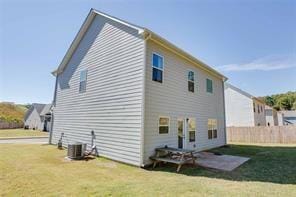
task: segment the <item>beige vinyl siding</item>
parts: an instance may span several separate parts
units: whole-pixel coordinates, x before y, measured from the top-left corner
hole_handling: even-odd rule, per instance
[[[222,80],[199,68],[167,49],[164,48],[152,41],[147,41],[146,61],[145,108],[144,141],[144,164],[150,163],[149,156],[153,155],[156,147],[167,145],[173,147],[178,147],[177,122],[177,118],[196,118],[196,142],[189,142],[188,133],[186,141],[188,149],[202,150],[223,145],[225,144],[225,135],[223,93],[223,84]],[[164,62],[163,83],[152,81],[152,54],[154,52],[164,57]],[[207,124],[209,119],[217,119],[218,123],[218,139],[208,140]],[[170,126],[168,134],[158,134],[158,118],[161,116],[170,117]],[[188,71],[194,71],[195,75],[195,89],[194,93],[188,91]],[[213,80],[213,93],[207,93],[206,88],[206,78]]]
[[[138,35],[138,31],[126,26],[113,21],[102,16],[97,15],[79,44],[62,74],[58,75],[56,101],[56,105],[54,109],[53,144],[57,142],[63,132],[65,136],[62,142],[66,145],[71,142],[83,142],[90,145],[91,141],[91,130],[94,130],[96,137],[95,141],[100,155],[116,160],[139,166],[141,161],[140,156],[142,115],[142,111],[144,55],[144,40]],[[87,74],[86,91],[79,94],[79,83],[80,71],[87,68]]]
[[[256,101],[258,100],[253,99],[254,104],[255,102],[256,109],[254,113],[254,125],[252,126],[264,126],[266,125],[265,114],[265,105],[263,103]],[[260,113],[258,113],[258,106],[259,104]],[[263,110],[262,112],[261,110],[261,106]]]

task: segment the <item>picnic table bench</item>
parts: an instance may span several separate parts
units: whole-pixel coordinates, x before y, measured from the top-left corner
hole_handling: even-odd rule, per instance
[[[173,163],[178,165],[177,170],[177,172],[179,172],[183,164],[188,162],[192,161],[195,166],[195,161],[196,157],[193,154],[194,151],[192,150],[183,149],[168,147],[164,147],[162,148],[156,148],[155,151],[156,152],[154,156],[150,157],[151,160],[153,160],[153,168],[155,168],[157,164],[158,163],[162,162],[167,163]]]

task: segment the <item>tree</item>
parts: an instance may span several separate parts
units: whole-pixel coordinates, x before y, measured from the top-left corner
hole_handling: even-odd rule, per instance
[[[277,101],[276,105],[279,109],[284,110],[291,110],[293,106],[294,100],[291,96],[282,96],[284,97],[280,97]]]
[[[292,109],[295,110],[296,110],[296,101],[294,101]]]
[[[289,91],[289,92],[282,94],[278,94],[262,97],[262,98],[266,104],[272,107],[277,110],[288,110],[295,109],[296,111],[296,104],[294,104],[296,101],[296,92]]]
[[[268,96],[264,98],[265,103],[268,105],[272,107],[272,105],[273,107],[275,103],[275,99],[271,96]]]

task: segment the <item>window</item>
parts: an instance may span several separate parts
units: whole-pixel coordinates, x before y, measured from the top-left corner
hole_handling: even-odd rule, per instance
[[[215,119],[208,119],[208,139],[218,138],[217,137],[217,120]]]
[[[188,74],[188,91],[193,92],[194,92],[194,72],[193,71],[189,71]]]
[[[257,107],[258,113],[260,113],[260,109],[258,104]]]
[[[254,104],[253,102],[253,111],[256,112],[255,102]]]
[[[80,73],[80,81],[79,88],[79,92],[82,93],[86,91],[86,87],[87,75],[87,70],[82,70]]]
[[[194,118],[189,118],[188,123],[189,140],[189,142],[195,142],[195,137],[196,127],[196,123]]]
[[[263,107],[261,105],[261,112],[263,112]]]
[[[162,83],[163,79],[163,57],[161,57],[161,56],[154,53],[152,55],[152,80],[155,81]]]
[[[159,126],[158,124],[159,128],[159,134],[165,134],[169,133],[169,127],[170,121],[168,117],[160,117],[159,120]]]
[[[212,93],[213,93],[213,87],[212,80],[208,79],[206,79],[206,86],[207,92]]]

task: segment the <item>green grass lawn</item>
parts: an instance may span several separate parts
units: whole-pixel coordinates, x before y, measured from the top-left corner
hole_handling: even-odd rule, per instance
[[[233,145],[227,148],[221,148],[213,150],[222,153],[236,155],[246,156],[252,159],[239,168],[232,172],[221,172],[195,167],[189,165],[182,167],[180,174],[175,172],[176,166],[159,167],[154,170],[150,169],[143,169],[127,165],[102,158],[85,161],[69,161],[65,160],[66,150],[58,150],[55,146],[49,145],[0,145],[0,196],[106,196],[296,196],[296,146],[283,147],[261,146]]]
[[[11,137],[22,137],[39,136],[48,136],[48,132],[44,132],[35,130],[31,130],[17,129],[0,129],[0,138]]]

